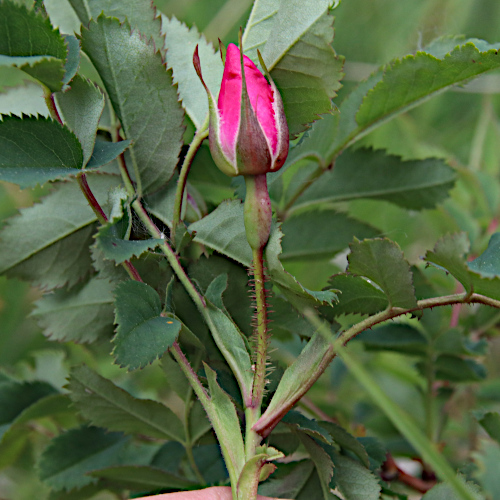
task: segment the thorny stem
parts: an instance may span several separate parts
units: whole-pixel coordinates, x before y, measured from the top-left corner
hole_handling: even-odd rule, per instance
[[[256,309],[255,325],[256,343],[255,354],[256,356],[254,380],[252,394],[252,407],[260,407],[262,402],[266,380],[268,336],[268,327],[267,308],[263,259],[263,248],[253,250],[253,267]]]
[[[208,126],[209,120],[208,114],[205,120],[201,127],[197,130],[186,154],[180,171],[175,198],[172,225],[172,241],[174,238],[176,229],[181,220],[181,213],[187,178],[193,160],[196,153],[203,141],[209,134]]]
[[[451,295],[419,300],[416,307],[409,309],[393,307],[371,316],[358,323],[340,334],[337,338],[331,349],[327,349],[319,363],[322,368],[316,371],[314,375],[308,381],[297,380],[297,388],[292,393],[292,397],[270,412],[266,411],[253,426],[253,430],[263,437],[268,436],[272,430],[286,413],[297,403],[322,374],[328,365],[336,355],[335,344],[344,345],[360,333],[388,320],[417,311],[421,311],[428,308],[457,304],[469,304],[478,303],[500,309],[500,301],[475,293],[462,293]]]
[[[94,213],[101,224],[106,224],[108,220],[100,205],[94,196],[87,182],[85,173],[82,171],[77,176],[77,181],[81,190]],[[44,92],[45,101],[52,118],[62,125],[63,123],[56,106],[54,96],[46,86]],[[122,264],[126,271],[133,280],[142,282],[140,275],[131,262],[127,260]]]

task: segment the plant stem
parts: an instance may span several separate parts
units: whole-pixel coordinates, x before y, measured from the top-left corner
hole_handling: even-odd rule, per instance
[[[146,227],[152,236],[163,241],[160,247],[163,252],[166,256],[170,265],[192,299],[195,303],[200,311],[202,312],[206,306],[205,300],[190,280],[180,263],[177,256],[166,240],[162,236],[161,232],[150,218],[148,214],[138,199],[136,199],[132,204],[133,209]]]
[[[434,404],[435,400],[434,395],[435,370],[434,361],[434,353],[432,347],[427,354],[428,357],[426,361],[426,372],[427,386],[424,403],[425,409],[426,433],[428,440],[434,443],[435,436],[434,413]]]
[[[376,325],[399,316],[405,315],[414,311],[441,306],[457,304],[468,304],[479,303],[500,309],[500,301],[475,293],[470,294],[462,293],[451,295],[419,300],[416,307],[410,309],[394,308],[389,308],[365,319],[340,334],[335,345],[344,345],[360,333]],[[268,435],[286,413],[290,409],[297,403],[323,373],[326,368],[336,355],[337,351],[333,348],[325,350],[317,364],[319,368],[306,380],[297,380],[295,385],[288,390],[290,397],[274,408],[271,401],[268,407],[271,411],[266,410],[253,427],[254,431],[264,437]],[[294,363],[298,363],[299,357]]]
[[[172,241],[174,238],[176,229],[181,220],[181,213],[184,196],[188,173],[189,173],[192,162],[196,153],[203,141],[209,134],[208,126],[209,122],[209,117],[208,114],[205,120],[201,127],[197,130],[186,154],[180,171],[175,198],[172,225]]]
[[[288,213],[297,200],[313,182],[319,178],[327,169],[321,164],[309,175],[309,177],[302,183],[301,183],[300,187],[295,193],[292,197],[287,203],[283,211],[285,215],[285,219]]]
[[[177,341],[175,341],[170,349],[170,351],[178,363],[183,372],[201,403],[211,423],[218,438],[219,443],[229,475],[233,494],[233,498],[237,498],[237,484],[239,475],[239,471],[235,469],[231,460],[229,451],[224,444],[226,441],[219,434],[225,431],[215,424],[218,420],[217,416],[213,410],[213,404],[205,389],[190,364],[188,360],[182,351]]]
[[[267,358],[268,336],[268,326],[267,307],[263,258],[263,248],[253,250],[253,268],[256,306],[255,327],[256,341],[255,356],[256,356],[254,380],[252,394],[252,408],[260,407],[262,402],[266,381]]]

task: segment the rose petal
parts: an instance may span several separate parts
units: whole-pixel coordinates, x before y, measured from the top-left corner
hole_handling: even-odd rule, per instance
[[[235,143],[239,129],[241,106],[241,71],[240,52],[237,46],[230,43],[227,48],[225,66],[218,101],[218,107],[221,119],[220,134],[221,145],[225,154],[234,161]],[[273,106],[273,91],[265,78],[255,65],[248,57],[244,55],[244,67],[248,93],[252,107],[269,143],[273,156],[276,154],[278,139]]]

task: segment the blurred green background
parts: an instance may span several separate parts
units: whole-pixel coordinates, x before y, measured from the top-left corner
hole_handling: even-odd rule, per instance
[[[459,180],[449,199],[436,209],[410,212],[385,202],[373,201],[352,202],[346,209],[379,229],[381,234],[398,242],[412,264],[418,263],[420,258],[443,234],[461,231],[468,232],[474,255],[483,251],[491,234],[496,230],[500,214],[500,125],[500,77],[497,73],[470,85],[439,96],[379,128],[362,140],[362,145],[384,149],[407,158],[423,158],[431,155],[445,158],[458,172]],[[346,58],[346,77],[337,102],[360,80],[377,66],[417,51],[439,36],[460,34],[500,43],[500,1],[493,0],[343,0],[336,10],[334,50]],[[157,365],[127,376],[110,363],[108,343],[90,347],[57,344],[45,339],[29,313],[40,292],[19,281],[0,277],[0,369],[19,378],[46,380],[61,388],[70,365],[83,361],[99,365],[99,371],[142,397],[155,393],[156,388],[167,400],[171,394],[162,384]],[[500,319],[498,313],[479,310],[466,319],[474,336],[488,335],[491,348],[485,360],[490,374],[484,383],[464,385],[450,403],[451,420],[447,438],[452,445],[445,452],[457,465],[472,455],[476,458],[476,475],[493,498],[500,498],[499,447],[485,440],[474,420],[466,415],[470,409],[479,407],[500,408],[500,370],[497,360],[500,353],[497,323]],[[380,436],[402,454],[406,451],[397,434],[345,372],[336,360],[309,396],[323,411],[335,416],[354,432]],[[252,5],[251,0],[156,0],[159,12],[177,17],[189,25],[196,25],[216,46],[218,37],[225,43],[236,42],[239,27],[245,25]],[[394,399],[419,419],[422,415],[418,390],[423,380],[405,356],[390,353],[370,354],[360,352],[377,380]],[[45,113],[40,89],[25,79],[26,75],[12,68],[0,67],[0,112]],[[39,453],[35,442],[20,452],[20,466],[0,472],[0,497],[15,500],[43,498],[44,490],[31,467],[33,454]],[[29,206],[49,188],[21,191],[12,185],[0,183],[0,220],[4,221],[21,207]],[[335,262],[321,261],[312,263],[296,262],[287,266],[306,287],[317,289],[325,285],[325,276],[339,270]],[[46,0],[46,6],[53,23],[65,33],[80,29],[67,0]],[[454,281],[431,271],[436,277],[434,283],[442,293],[453,293]],[[429,324],[449,323],[450,310],[427,315]],[[299,346],[298,341],[282,345],[286,352],[295,354]],[[43,434],[37,444],[44,444]],[[24,486],[19,488],[21,475]]]

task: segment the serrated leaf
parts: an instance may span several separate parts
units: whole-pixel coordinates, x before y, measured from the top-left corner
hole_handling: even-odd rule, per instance
[[[83,150],[83,166],[87,164],[93,153],[98,123],[104,108],[105,101],[104,96],[98,87],[93,83],[77,75],[72,81],[70,85],[70,89],[54,95],[61,118],[66,125],[78,138]]]
[[[269,480],[259,486],[258,493],[262,495],[270,496],[280,498],[297,498],[297,496],[304,488],[314,470],[314,464],[309,460],[304,460],[297,463],[285,464],[281,464],[276,472],[271,476]]]
[[[363,199],[372,199],[389,201],[405,208],[418,210],[434,207],[446,198],[456,179],[454,171],[441,160],[432,158],[424,160],[403,161],[400,157],[386,154],[382,151],[375,151],[368,149],[360,149],[354,151],[350,150],[343,153],[335,162],[335,168],[322,175],[321,181],[313,183],[298,199],[293,206],[295,209],[318,204]]]
[[[318,211],[309,211],[286,219],[282,225],[284,236],[282,243],[283,249],[281,260],[292,259],[303,259],[325,257],[332,257],[337,253],[345,249],[355,236],[359,239],[376,237],[380,232],[370,226],[331,209]]]
[[[133,257],[138,257],[148,250],[152,250],[162,243],[162,240],[153,239],[139,240],[129,240],[121,238],[117,230],[117,222],[110,222],[100,227],[96,236],[96,245],[101,251],[105,259],[111,260],[118,264],[122,263],[127,260],[129,260]]]
[[[0,5],[0,18],[4,21],[0,36],[0,65],[13,65],[18,67],[26,73],[32,76],[48,87],[54,93],[62,88],[65,75],[65,65],[68,52],[65,40],[57,30],[53,28],[48,18],[34,10],[29,10],[23,5],[8,1],[3,1]]]
[[[356,500],[378,500],[381,488],[378,479],[373,475],[371,471],[351,458],[336,453],[331,454],[335,468],[335,481],[339,490],[345,498]]]
[[[460,500],[465,497],[462,495],[458,495],[449,484],[445,483],[438,483],[422,497],[422,500]],[[464,482],[464,487],[469,493],[468,497],[472,499],[479,500],[484,500],[484,496],[479,490],[479,488],[477,484],[470,482]],[[459,475],[460,479],[462,477]]]
[[[348,450],[355,454],[367,468],[369,465],[369,457],[363,445],[353,436],[342,427],[336,423],[332,422],[323,421],[318,424],[328,432],[335,443],[340,446],[342,450]]]
[[[47,396],[57,393],[56,389],[51,385],[45,382],[31,382],[21,383],[13,381],[11,382],[4,382],[0,383],[0,440],[10,426],[22,412],[41,399]]]
[[[346,274],[333,275],[329,280],[329,285],[334,289],[339,291],[339,300],[333,309],[333,315],[338,316],[344,314],[356,314],[371,315],[383,310],[387,307],[388,301],[384,292],[363,277]]]
[[[32,286],[37,286],[44,290],[50,290],[66,286],[70,288],[85,278],[91,271],[91,261],[88,247],[92,244],[95,226],[92,224],[73,233],[56,243],[41,250],[26,260],[9,269],[5,274],[9,277],[13,277],[31,282]]]
[[[495,233],[490,238],[487,249],[478,257],[472,261],[468,263],[468,267],[473,271],[478,273],[483,276],[490,277],[500,276],[500,233]]]
[[[177,20],[174,16],[170,19],[162,14],[162,31],[165,35],[165,46],[167,50],[167,62],[173,73],[174,82],[178,85],[179,93],[184,109],[196,128],[200,128],[208,113],[208,102],[205,91],[196,73],[192,62],[194,50],[198,46],[201,67],[204,81],[215,97],[218,94],[223,71],[223,66],[219,54],[215,53],[212,44],[206,41],[204,35],[199,33],[195,26],[189,28],[183,23]]]
[[[320,480],[323,494],[323,500],[330,500],[330,484],[336,473],[334,475],[334,465],[328,453],[312,438],[301,433],[299,437],[315,466]]]
[[[89,29],[82,29],[82,48],[87,54],[100,74],[126,137],[133,141],[133,146],[129,149],[131,161],[135,174],[139,194],[157,190],[170,179],[175,168],[182,144],[183,126],[183,112],[177,96],[177,91],[172,81],[171,71],[165,69],[161,55],[136,31],[131,33],[128,21],[121,25],[117,19],[106,18],[101,14],[96,22],[91,21]]]
[[[496,412],[489,411],[484,413],[484,414],[476,417],[480,425],[484,428],[491,438],[500,443],[500,414]]]
[[[498,45],[488,45],[485,41],[475,40],[459,45],[446,55],[435,46],[431,49],[439,58],[424,52],[419,52],[415,55],[409,55],[400,60],[395,59],[372,75],[358,86],[343,102],[339,108],[339,115],[328,116],[314,124],[308,136],[294,153],[296,159],[306,157],[312,150],[323,159],[324,164],[328,165],[345,149],[378,126],[420,104],[432,97],[453,87],[500,66],[500,58],[497,54]],[[449,42],[444,41],[445,50],[449,49]],[[474,43],[481,49],[475,48]]]
[[[50,445],[46,448],[41,457],[39,465],[40,478],[55,490],[69,490],[98,482],[86,473],[107,466],[118,464],[120,460],[120,454],[128,440],[120,433],[108,433],[104,429],[93,427],[82,427],[80,428],[72,429],[52,440]]]
[[[440,59],[424,52],[419,52],[415,55],[409,55],[399,61],[395,61],[385,68],[383,79],[368,93],[356,116],[356,120],[361,128],[367,129],[383,117],[388,117],[414,106],[423,100],[452,86],[461,83],[500,66],[500,59],[498,55],[499,44],[488,46],[483,42],[480,50],[470,41],[457,47]]]
[[[282,95],[291,137],[306,129],[308,123],[317,119],[319,114],[331,112],[332,108],[330,100],[341,86],[339,82],[343,75],[342,70],[343,60],[337,58],[330,44],[333,38],[332,17],[328,15],[328,9],[332,3],[325,0],[305,3],[297,0],[281,4],[278,0],[268,0],[255,2],[243,35],[243,46],[246,54],[257,63],[257,48],[263,53],[263,58]]]
[[[325,429],[321,427],[319,423],[306,417],[297,411],[291,410],[285,415],[281,421],[286,424],[299,431],[309,435],[314,438],[327,443],[331,443],[331,438],[329,434]]]
[[[301,37],[287,49],[283,56],[277,61],[271,71],[271,75],[279,90],[283,100],[285,113],[289,129],[290,137],[294,138],[308,128],[310,123],[318,119],[319,115],[332,112],[332,105],[331,100],[336,97],[337,93],[341,86],[340,82],[344,74],[342,72],[344,61],[343,57],[337,57],[331,46],[334,34],[333,25],[333,17],[326,12],[303,33]],[[282,38],[278,35],[271,38],[266,45],[264,52],[264,60],[267,60],[268,48],[271,53],[280,48],[270,48],[271,42],[281,42]],[[290,6],[287,2],[287,22],[296,22],[289,13]],[[313,5],[308,2],[307,7],[309,13]]]
[[[44,330],[44,334],[52,340],[87,343],[103,338],[109,337],[113,331],[113,285],[107,280],[95,278],[80,286],[74,287],[69,291],[62,289],[44,296],[35,303],[35,308],[32,314]]]
[[[0,148],[2,152],[0,158],[0,180],[16,183],[22,188],[30,187],[50,181],[77,174],[83,163],[83,153],[81,144],[75,135],[65,126],[61,125],[49,118],[41,117],[29,117],[3,116],[0,125]]]
[[[408,262],[404,258],[403,253],[397,244],[387,239],[375,239],[355,242],[350,245],[351,252],[348,257],[349,264],[348,269],[349,273],[366,277],[372,281],[384,291],[391,307],[398,307],[410,309],[417,306],[412,280],[412,276]]]
[[[417,329],[407,324],[388,324],[369,330],[363,332],[357,336],[357,340],[362,341],[367,349],[372,350],[394,351],[408,354],[421,355],[425,354],[428,348],[429,343],[425,336]]]
[[[113,352],[116,363],[131,370],[144,367],[163,355],[176,339],[181,329],[181,323],[176,319],[162,316],[161,302],[157,292],[147,284],[133,281],[119,283],[114,292],[115,296],[115,321],[118,326],[116,335],[113,340],[115,345]]]
[[[101,12],[108,16],[118,18],[121,22],[128,21],[133,29],[139,31],[142,35],[148,39],[152,38],[157,50],[163,50],[164,39],[160,32],[161,26],[160,19],[156,17],[156,10],[153,4],[148,0],[101,0],[97,2],[92,0],[68,0],[83,25],[87,27],[92,19],[97,19]]]
[[[186,490],[193,489],[198,483],[192,481],[156,467],[144,465],[120,465],[122,466],[107,467],[95,470],[90,473],[92,477],[104,479],[108,482],[114,483],[119,487],[137,491],[141,491],[167,489]]]
[[[130,140],[120,141],[115,143],[103,141],[98,139],[95,142],[91,157],[86,166],[88,169],[93,168],[98,168],[107,164],[118,157],[121,154],[130,146],[131,142]]]
[[[433,250],[426,253],[424,260],[452,274],[464,287],[467,292],[471,291],[472,283],[472,279],[468,268],[465,261],[464,256],[469,250],[469,241],[465,232],[453,235],[446,235],[437,242]]]
[[[135,434],[142,434],[161,439],[171,439],[182,442],[185,440],[183,425],[175,414],[168,408],[162,404],[153,400],[136,398],[117,386],[109,380],[102,377],[84,365],[72,369],[67,387],[74,405],[81,414],[94,425],[103,427],[109,430]]]

